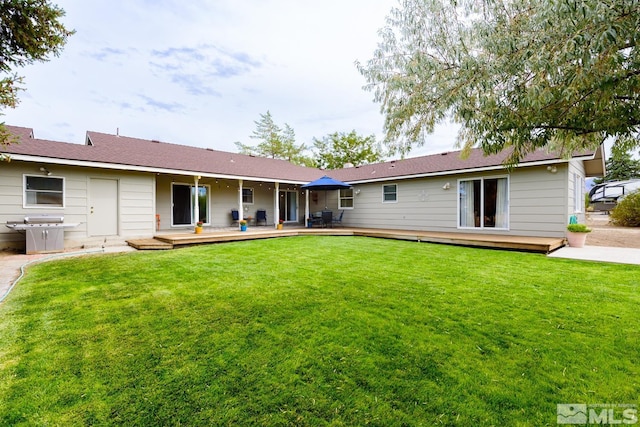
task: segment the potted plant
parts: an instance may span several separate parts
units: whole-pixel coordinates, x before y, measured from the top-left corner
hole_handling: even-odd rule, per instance
[[[579,248],[583,247],[585,244],[587,233],[591,232],[591,229],[584,224],[574,223],[576,224],[569,224],[567,227],[567,240],[570,247],[574,247]]]
[[[277,226],[277,229],[280,230],[284,227],[283,226],[284,221],[281,219],[279,219],[279,222]]]
[[[202,221],[198,221],[196,224],[195,229],[195,234],[198,234],[202,233],[203,222]]]
[[[240,227],[240,231],[246,231],[247,229],[247,221],[243,219],[239,221]]]

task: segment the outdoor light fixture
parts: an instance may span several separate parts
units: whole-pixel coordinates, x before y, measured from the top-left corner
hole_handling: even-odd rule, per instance
[[[448,182],[444,184],[442,188],[444,189],[442,190],[446,190],[450,189],[451,185],[450,187],[450,182]]]
[[[40,171],[44,173],[46,176],[50,176],[51,174],[51,172],[49,170],[44,167],[40,167]]]
[[[549,165],[548,167],[547,165],[547,170],[551,173],[555,174],[557,171],[557,170],[556,166],[553,166]]]

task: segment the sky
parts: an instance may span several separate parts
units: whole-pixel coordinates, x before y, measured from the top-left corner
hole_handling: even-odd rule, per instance
[[[259,142],[250,137],[261,115],[269,111],[278,126],[289,125],[295,130],[297,144],[312,145],[313,138],[321,139],[330,133],[355,131],[362,136],[375,135],[378,140],[383,139],[383,117],[372,93],[364,90],[365,78],[357,71],[356,60],[365,63],[372,57],[380,38],[377,31],[385,25],[385,18],[398,0],[208,0],[52,0],[67,12],[62,19],[66,27],[77,32],[69,38],[60,56],[16,70],[25,80],[18,108],[3,110],[5,124],[34,128],[35,138],[84,144],[86,130],[234,152],[238,151],[234,141],[255,145]],[[423,147],[414,150],[408,157],[454,150],[456,128],[439,126]]]

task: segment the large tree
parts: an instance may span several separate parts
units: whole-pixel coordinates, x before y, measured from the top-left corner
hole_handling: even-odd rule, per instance
[[[283,129],[275,123],[270,112],[268,111],[264,114],[260,114],[260,121],[255,121],[256,129],[250,137],[260,141],[257,146],[247,145],[240,142],[235,143],[241,153],[286,160],[292,163],[300,165],[309,166],[313,163],[304,153],[307,148],[304,144],[297,145],[295,141],[295,132],[286,122]]]
[[[478,145],[487,153],[496,153],[508,147],[514,148],[511,163],[539,147],[559,149],[567,154],[577,149],[593,149],[606,138],[638,134],[640,127],[640,56],[637,45],[640,34],[640,0],[401,0],[399,7],[392,10],[381,33],[382,40],[371,60],[358,66],[385,115],[386,142],[391,150],[403,154],[424,143],[424,134],[432,132],[436,124],[450,120],[461,124],[458,143],[467,149]]]
[[[606,175],[601,179],[593,180],[597,184],[608,181],[620,181],[635,178],[640,178],[640,160],[633,159],[631,153],[623,149],[624,148],[614,146],[612,149],[611,155],[606,162]]]
[[[354,129],[351,133],[335,132],[324,137],[321,140],[314,138],[313,142],[315,150],[314,155],[314,159],[317,167],[327,169],[336,169],[341,168],[348,164],[355,166],[377,162],[382,159],[382,155],[377,145],[376,139],[374,135],[366,136],[359,136]]]
[[[63,9],[46,0],[0,0],[0,109],[9,108],[15,108],[18,102],[18,93],[21,89],[22,78],[15,73],[14,69],[28,65],[38,61],[47,61],[51,55],[58,56],[69,37],[74,32],[67,29],[60,20],[65,14]],[[3,123],[0,123],[0,146],[10,142],[10,137]]]

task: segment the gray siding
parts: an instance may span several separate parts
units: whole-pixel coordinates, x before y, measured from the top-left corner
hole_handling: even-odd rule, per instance
[[[463,174],[449,176],[356,185],[353,189],[361,191],[354,198],[354,209],[346,210],[343,221],[346,226],[377,228],[492,234],[505,234],[546,237],[562,237],[565,231],[568,187],[567,180],[567,166],[559,164],[556,173],[550,173],[545,166],[515,169],[509,176],[509,230],[487,228],[458,228],[458,179],[486,178],[507,176],[507,173]],[[394,203],[382,203],[382,185],[393,183],[398,185],[398,200]],[[449,182],[450,189],[442,188]]]
[[[556,165],[557,173],[552,173],[547,170],[546,166],[523,168],[514,171],[510,176],[510,234],[528,236],[551,237],[563,237],[565,227],[566,193],[567,184],[566,180],[567,172],[566,165]]]
[[[442,177],[365,184],[355,186],[354,191],[360,190],[359,194],[354,196],[354,209],[346,211],[342,222],[349,226],[375,228],[406,229],[437,231],[457,231],[457,217],[456,213],[457,205],[456,177]],[[397,184],[397,202],[383,202],[382,187],[389,184]],[[442,188],[447,182],[451,187],[447,190]]]
[[[49,166],[53,176],[65,178],[65,208],[23,208],[23,174],[40,175],[38,164],[13,161],[0,164],[0,244],[0,248],[24,248],[24,236],[3,226],[8,220],[20,221],[28,214],[54,213],[64,215],[66,223],[80,223],[77,227],[65,230],[65,247],[88,247],[123,243],[128,238],[151,236],[154,228],[153,215],[155,206],[154,175],[141,173],[109,171],[68,166]],[[114,202],[119,206],[118,232],[116,235],[97,238],[88,237],[87,222],[89,218],[89,187],[91,178],[106,178],[118,180],[119,200]]]

